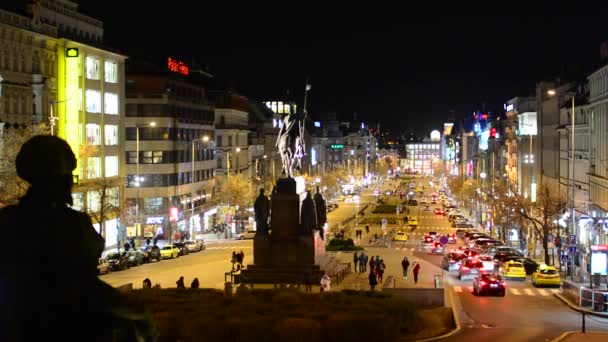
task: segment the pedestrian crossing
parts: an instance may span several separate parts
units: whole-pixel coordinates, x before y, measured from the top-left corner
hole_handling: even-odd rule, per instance
[[[536,296],[545,297],[560,293],[563,291],[560,289],[550,289],[528,288],[510,288],[509,289],[507,285],[507,293],[511,295],[520,296]],[[453,288],[454,292],[461,293],[466,290],[471,293],[473,292],[473,286],[469,286],[465,287],[455,285]]]

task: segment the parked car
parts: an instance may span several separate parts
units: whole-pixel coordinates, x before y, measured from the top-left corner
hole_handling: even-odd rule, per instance
[[[473,290],[476,295],[489,294],[496,294],[499,296],[505,296],[506,290],[505,291],[506,284],[499,275],[493,274],[483,274],[479,276],[474,278],[473,285]]]
[[[256,231],[252,230],[248,230],[248,231],[240,233],[236,235],[236,239],[241,240],[248,239],[252,239],[255,237]]]
[[[203,250],[205,246],[203,241],[201,240],[194,241],[190,240],[192,241],[187,241],[185,242],[186,246],[190,252],[197,252]]]
[[[98,273],[99,274],[106,274],[110,272],[110,269],[109,264],[107,260],[103,258],[99,258],[97,267]]]
[[[552,266],[549,266],[545,264],[541,264],[538,268],[532,275],[531,281],[533,286],[545,285],[550,286],[554,286],[561,287],[561,279],[559,274],[556,268]]]
[[[177,247],[179,250],[180,256],[183,256],[189,254],[190,252],[185,243],[181,242],[174,242],[173,245]]]
[[[133,267],[138,266],[144,263],[144,255],[141,251],[137,250],[128,250],[130,251],[126,252],[129,259],[130,267]]]
[[[119,252],[114,252],[107,255],[106,260],[107,260],[109,265],[109,269],[112,271],[118,271],[127,269],[130,267],[130,263],[129,258],[126,252],[118,253]]]
[[[180,252],[179,248],[172,244],[166,244],[161,250],[161,258],[171,258],[171,259],[179,257],[180,253]]]
[[[161,257],[160,248],[155,245],[151,245],[153,246],[148,246],[140,247],[140,252],[143,254],[144,258],[144,262],[147,263],[151,262],[153,260],[160,261]]]

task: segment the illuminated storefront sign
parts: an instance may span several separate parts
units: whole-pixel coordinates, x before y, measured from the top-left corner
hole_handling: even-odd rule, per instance
[[[70,58],[71,57],[77,57],[79,56],[79,52],[78,48],[67,48],[66,51],[66,57]]]
[[[178,219],[178,208],[174,207],[171,207],[170,210],[170,221],[172,222],[176,222]]]
[[[331,147],[333,149],[341,149],[345,146],[342,144],[332,144]]]
[[[189,73],[189,69],[187,65],[184,62],[176,60],[170,57],[168,59],[168,69],[173,72],[181,74],[187,76]]]

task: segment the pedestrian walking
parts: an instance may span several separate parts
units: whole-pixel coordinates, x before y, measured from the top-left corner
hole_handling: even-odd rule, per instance
[[[370,272],[376,272],[374,271],[376,263],[375,262],[375,258],[376,257],[372,256],[369,262]]]
[[[417,261],[414,261],[413,265],[413,269],[414,281],[417,285],[418,279],[418,277],[421,266],[420,265]]]
[[[368,254],[365,254],[365,262],[363,263],[364,267],[364,272],[367,272],[367,267],[369,259],[370,258],[366,255]]]
[[[364,271],[365,273],[366,265],[366,257],[364,252],[362,252],[359,256],[359,261],[358,259],[359,265],[359,272],[361,275]]]
[[[357,265],[359,260],[359,256],[357,252],[355,251],[353,258],[354,267],[354,271],[357,272]]]
[[[245,255],[242,249],[239,254],[240,258],[239,257],[241,266],[243,266],[244,259]]]
[[[408,256],[404,256],[404,257],[401,263],[402,266],[403,276],[404,279],[407,280],[407,274],[410,263],[407,257]]]
[[[324,274],[324,275],[321,279],[320,283],[321,287],[321,292],[326,292],[330,290],[331,279],[330,278],[327,274]]]
[[[373,291],[375,290],[375,286],[377,285],[377,281],[375,272],[372,270],[371,270],[368,277],[369,279],[370,290]]]
[[[366,225],[365,230],[366,230],[366,234],[369,234],[369,225]]]
[[[312,275],[311,271],[307,271],[305,274],[305,290],[307,293],[311,293],[312,291]]]
[[[194,289],[198,289],[200,285],[198,278],[194,278],[194,279],[191,284],[191,288]]]
[[[378,269],[378,282],[380,282],[381,283],[383,279],[383,276],[386,266],[383,260],[381,260],[381,261],[377,269]]]
[[[375,261],[375,268],[378,268],[379,264],[380,266],[381,258],[378,256],[380,255],[377,255]]]
[[[180,276],[179,280],[176,283],[178,289],[185,289],[184,278],[183,276]]]

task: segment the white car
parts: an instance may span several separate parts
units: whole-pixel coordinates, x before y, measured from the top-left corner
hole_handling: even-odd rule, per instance
[[[252,239],[255,237],[256,231],[252,230],[248,230],[248,231],[241,233],[240,233],[236,235],[236,239],[241,240],[248,239]]]
[[[197,252],[202,250],[205,249],[204,241],[200,240],[196,240],[198,241],[187,241],[186,240],[185,245],[189,252]]]

